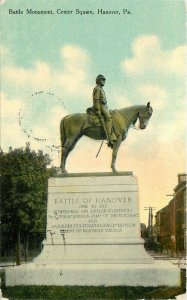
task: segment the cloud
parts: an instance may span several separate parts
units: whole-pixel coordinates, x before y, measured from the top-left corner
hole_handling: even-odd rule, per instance
[[[62,47],[61,52],[63,59],[67,60],[66,64],[66,68],[72,72],[74,72],[74,68],[77,68],[75,69],[82,67],[86,68],[87,64],[91,62],[90,61],[88,53],[80,47],[76,45],[66,45],[63,49]]]
[[[164,122],[156,127],[152,127],[152,119],[146,130],[137,132],[130,131],[126,141],[123,142],[120,148],[116,165],[119,170],[133,170],[133,174],[137,176],[139,185],[139,194],[141,214],[144,219],[146,215],[144,209],[145,206],[154,206],[158,210],[165,206],[169,199],[164,195],[168,194],[172,194],[174,188],[177,183],[177,174],[181,172],[185,172],[185,163],[186,159],[185,154],[185,139],[184,135],[181,143],[181,129],[184,134],[184,116],[179,112],[175,119],[170,122]],[[132,138],[136,144],[130,143]]]
[[[6,0],[0,0],[0,4],[2,5],[6,2],[8,1]]]
[[[158,132],[161,133],[158,137],[158,142],[161,143],[168,143],[168,147],[170,145],[174,146],[174,142],[176,145],[176,143],[180,144],[181,142],[181,148],[184,148],[185,144],[185,131],[187,126],[186,121],[186,111],[182,110],[180,110],[176,112],[175,115],[167,119],[167,121],[162,120],[158,125]]]
[[[117,107],[113,107],[113,109],[125,107],[132,105],[132,102],[129,100],[127,91],[123,89],[125,88],[117,86],[116,86],[111,89],[109,103],[115,103],[113,104]]]
[[[187,47],[185,46],[179,46],[169,53],[168,58],[166,62],[166,68],[168,64],[168,73],[169,71],[173,72],[172,71],[177,73],[177,75],[181,75],[182,76],[186,74],[186,53]]]
[[[11,122],[12,118],[14,121],[16,117],[17,118],[20,107],[23,105],[23,101],[20,99],[13,99],[11,102],[10,100],[6,98],[5,93],[1,92],[1,118]]]
[[[166,90],[157,85],[149,84],[144,84],[137,87],[137,91],[140,95],[142,97],[145,99],[147,99],[147,102],[150,101],[152,106],[157,109],[162,109],[166,107],[168,103],[168,94]]]
[[[142,75],[148,72],[161,74],[173,74],[179,76],[184,76],[186,71],[185,66],[185,60],[186,46],[179,46],[174,49],[167,51],[163,50],[159,37],[154,35],[148,35],[142,36],[137,38],[134,42],[132,46],[133,57],[124,59],[121,64],[123,70],[129,74],[134,75]]]
[[[2,148],[3,150],[7,150],[7,144],[8,142],[8,146],[16,147],[19,145],[20,147],[23,146],[24,142],[28,141],[25,136],[20,127],[19,122],[19,112],[20,108],[24,105],[22,100],[20,99],[14,98],[16,99],[10,99],[6,97],[5,93],[1,92],[1,142]]]
[[[59,163],[60,137],[59,125],[61,120],[67,113],[64,108],[62,108],[54,98],[54,102],[53,100],[54,107],[48,108],[50,109],[49,113],[50,117],[43,114],[42,110],[38,110],[36,99],[31,103],[26,102],[21,99],[13,98],[8,98],[5,93],[1,92],[1,133],[2,137],[1,140],[1,144],[3,151],[8,151],[8,147],[11,145],[13,148],[22,147],[26,146],[26,142],[30,142],[32,149],[36,150],[40,149],[49,154],[53,161],[58,167]],[[38,138],[42,140],[38,142]],[[29,120],[28,114],[31,118]],[[21,122],[19,121],[21,116]]]
[[[81,112],[83,106],[88,107],[92,102],[88,100],[94,86],[89,86],[89,77],[90,73],[89,68],[91,61],[88,52],[81,48],[75,45],[65,45],[60,51],[61,62],[56,70],[47,63],[41,61],[33,62],[32,67],[28,68],[17,66],[11,60],[6,60],[2,69],[2,85],[7,94],[3,93],[3,107],[2,132],[3,130],[2,145],[5,152],[10,144],[14,147],[24,146],[29,139],[34,150],[41,149],[46,153],[49,153],[53,159],[53,163],[59,166],[59,153],[51,146],[60,147],[60,138],[59,125],[62,118],[69,113],[80,110]],[[2,46],[2,50],[4,54],[9,53],[7,49]],[[49,95],[46,91],[55,91],[53,96]],[[19,114],[21,111],[21,127],[19,124]],[[19,95],[19,100],[16,99],[15,92]],[[43,91],[42,94],[36,93],[38,91]],[[60,99],[56,96],[60,94]],[[13,128],[11,124],[16,124]]]
[[[129,129],[128,139],[121,144],[117,160],[116,166],[119,171],[132,171],[138,177],[139,185],[140,207],[152,205],[158,209],[165,205],[162,196],[171,193],[176,181],[176,175],[184,169],[184,155],[185,151],[184,132],[185,113],[180,103],[184,103],[182,96],[181,85],[176,85],[172,92],[169,87],[173,88],[173,80],[166,84],[171,73],[176,75],[180,79],[184,71],[183,64],[184,47],[180,46],[168,51],[163,51],[159,38],[153,35],[137,38],[133,45],[133,57],[122,62],[123,70],[128,73],[126,84],[118,81],[113,87],[109,88],[108,99],[111,108],[117,108],[137,104],[144,104],[150,100],[154,111],[149,123],[145,131]],[[92,60],[87,51],[76,45],[65,45],[60,51],[59,59],[60,63],[56,69],[50,66],[48,62],[41,61],[33,62],[32,67],[26,69],[17,66],[12,61],[8,60],[7,65],[3,67],[2,79],[6,92],[2,94],[3,100],[2,139],[2,147],[5,152],[8,146],[17,147],[25,146],[26,141],[31,141],[31,148],[35,150],[40,149],[49,154],[53,160],[53,165],[60,166],[60,153],[53,150],[52,146],[60,146],[59,124],[62,117],[68,113],[83,111],[83,107],[92,103],[91,96],[93,87],[90,83],[93,78],[91,70],[92,66]],[[98,158],[95,157],[101,142],[92,140],[86,137],[82,137],[68,157],[66,169],[70,172],[96,172],[111,171],[110,165],[111,161],[111,150],[104,144]],[[28,139],[20,127],[18,118],[20,106],[24,115],[23,121],[32,129],[32,133],[40,138],[47,138],[47,142],[38,142],[32,138]],[[42,89],[55,91],[55,95],[59,94],[62,101],[59,102],[56,96],[38,96],[28,99],[24,96],[30,92]],[[156,73],[158,77],[164,74],[165,80],[160,83],[152,80],[152,73]],[[19,97],[14,95],[17,87]],[[67,109],[64,109],[63,100]],[[5,48],[3,53],[8,53]],[[137,74],[138,78],[132,75]]]
[[[84,98],[88,99],[88,96],[91,88],[88,83],[89,79],[89,71],[88,66],[91,64],[89,56],[87,52],[81,48],[75,45],[66,45],[60,50],[61,56],[61,62],[58,69],[54,70],[45,62],[40,61],[34,62],[32,67],[27,69],[25,68],[17,67],[16,65],[12,64],[5,66],[2,70],[2,76],[3,80],[23,89],[27,88],[33,89],[34,91],[43,89],[47,90],[51,89],[59,90],[63,96],[72,97]]]
[[[128,97],[129,99],[137,97],[141,101],[150,101],[153,108],[153,114],[145,134],[140,132],[141,137],[139,139],[135,133],[130,133],[127,142],[134,154],[141,157],[142,151],[135,154],[138,147],[144,149],[143,152],[142,161],[145,162],[149,151],[157,162],[162,161],[161,156],[156,155],[160,148],[163,148],[162,153],[164,158],[165,154],[164,147],[168,149],[172,148],[174,142],[181,146],[180,151],[181,153],[185,151],[184,146],[185,140],[184,136],[185,132],[186,106],[184,109],[184,97],[185,89],[183,81],[185,72],[185,51],[186,47],[182,45],[170,50],[163,50],[159,37],[154,35],[150,35],[148,36],[141,36],[135,40],[132,45],[133,55],[131,59],[127,58],[122,61],[121,65],[126,74],[131,86],[128,92]],[[146,138],[152,142],[146,145],[146,150],[144,147],[144,142]],[[178,161],[172,152],[171,160],[173,158],[178,164]]]
[[[64,91],[72,96],[77,96],[81,95],[82,97],[86,97],[89,95],[91,88],[88,83],[89,73],[89,66],[91,65],[91,61],[89,55],[86,51],[79,47],[74,45],[66,45],[62,50],[61,48],[62,61],[64,65],[64,69],[62,70],[62,74],[57,76],[56,78],[56,82],[61,86]]]
[[[35,62],[32,69],[26,69],[14,66],[8,66],[3,69],[2,75],[4,78],[4,80],[7,80],[12,83],[17,85],[18,86],[23,86],[23,88],[26,84],[28,86],[35,87],[35,89],[45,89],[45,88],[49,89],[52,85],[52,80],[53,76],[52,75],[49,67],[46,63],[40,62]]]
[[[8,51],[7,48],[5,48],[1,43],[0,46],[0,54],[2,59],[5,55],[6,55]]]

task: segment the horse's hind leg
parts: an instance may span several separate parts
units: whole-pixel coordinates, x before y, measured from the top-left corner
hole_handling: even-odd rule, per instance
[[[61,166],[62,173],[67,173],[66,169],[65,168],[66,160],[70,151],[70,148],[73,142],[73,139],[68,138],[63,146],[61,150],[61,163],[60,168]]]
[[[60,166],[62,173],[67,173],[66,169],[65,168],[66,159],[68,155],[68,150],[64,145],[61,150],[61,162]]]
[[[68,138],[62,148],[61,157],[61,169],[63,173],[67,173],[66,169],[65,168],[67,158],[70,152],[72,151],[80,137],[80,135],[75,137],[69,138]]]

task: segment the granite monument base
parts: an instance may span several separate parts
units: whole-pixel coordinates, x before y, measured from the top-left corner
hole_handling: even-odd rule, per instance
[[[43,244],[43,249],[40,255],[34,259],[32,263],[6,270],[6,286],[21,285],[83,285],[93,286],[102,285],[157,286],[161,285],[176,286],[180,284],[180,270],[169,262],[157,262],[144,250],[144,241],[141,237],[140,232],[138,189],[137,179],[133,176],[132,172],[116,173],[110,173],[80,174],[60,175],[49,179],[48,188],[47,225],[46,239]]]

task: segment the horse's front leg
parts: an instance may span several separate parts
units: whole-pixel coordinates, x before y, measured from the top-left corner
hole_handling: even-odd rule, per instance
[[[116,140],[113,144],[112,160],[111,167],[113,172],[117,172],[117,169],[115,167],[116,160],[118,151],[122,140],[122,136],[119,136],[117,140],[117,142]]]

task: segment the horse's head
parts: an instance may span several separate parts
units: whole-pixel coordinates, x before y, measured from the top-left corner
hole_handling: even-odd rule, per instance
[[[148,102],[146,107],[140,110],[138,114],[139,122],[140,123],[139,128],[141,129],[145,129],[151,116],[152,116],[153,110],[151,106],[150,107],[150,102]]]

